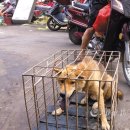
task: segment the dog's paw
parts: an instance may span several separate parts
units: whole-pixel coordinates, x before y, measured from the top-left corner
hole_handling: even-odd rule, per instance
[[[110,130],[110,126],[107,121],[103,122],[102,123],[102,130]]]
[[[60,108],[57,109],[52,112],[52,115],[57,115],[57,116],[62,114],[64,111]]]
[[[86,103],[86,98],[83,98],[80,102],[80,104],[85,105]]]
[[[95,102],[92,107],[93,111],[94,110],[98,109],[98,102]]]
[[[90,98],[93,100],[97,100],[97,97],[95,95],[91,95]]]

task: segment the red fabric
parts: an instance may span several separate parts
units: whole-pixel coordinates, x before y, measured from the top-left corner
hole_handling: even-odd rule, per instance
[[[4,23],[8,24],[6,25],[11,25],[12,23],[12,17],[6,16],[4,16]]]
[[[51,8],[54,4],[54,2],[49,2],[46,4],[45,4],[42,2],[36,2],[36,5],[40,5],[47,6],[51,6]]]
[[[96,32],[103,33],[105,33],[107,28],[108,21],[110,16],[111,10],[110,4],[107,5],[101,9],[100,10],[95,21],[93,25],[93,29],[94,28]]]
[[[47,5],[42,2],[36,2],[36,5]]]
[[[52,7],[54,4],[54,2],[48,2],[48,4],[47,5]]]
[[[81,3],[84,3],[85,0],[77,0]]]
[[[37,17],[38,17],[43,14],[43,12],[39,10],[34,10],[34,16]]]
[[[56,0],[57,2],[63,5],[67,5],[71,4],[70,0]]]

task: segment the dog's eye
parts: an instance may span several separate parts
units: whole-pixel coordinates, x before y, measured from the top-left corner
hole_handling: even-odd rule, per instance
[[[70,84],[75,84],[75,82],[73,81],[71,81]]]
[[[60,83],[64,83],[64,80],[60,80]]]
[[[84,79],[85,78],[81,76],[77,77],[80,79]]]

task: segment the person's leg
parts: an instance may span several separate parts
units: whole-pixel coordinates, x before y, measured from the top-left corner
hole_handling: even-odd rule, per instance
[[[13,13],[14,11],[14,7],[11,5],[2,13]]]
[[[95,32],[93,27],[89,27],[91,28],[87,28],[82,37],[81,50],[82,51],[80,56],[80,60],[82,60],[84,58],[85,54],[85,50],[89,43],[89,42],[91,39],[94,33]]]
[[[85,50],[88,45],[90,40],[91,40],[92,37],[95,32],[94,27],[93,29],[93,24],[95,21],[97,16],[100,9],[101,7],[102,9],[102,5],[94,4],[96,5],[93,5],[90,9],[90,13],[88,23],[87,23],[89,28],[87,28],[82,37],[81,49],[80,47],[81,51],[79,59],[82,60],[84,58],[85,54]]]
[[[83,35],[82,38],[81,49],[87,49],[85,48],[89,45],[88,44],[92,37],[95,31],[94,31],[93,27],[91,27],[87,29],[86,30]]]

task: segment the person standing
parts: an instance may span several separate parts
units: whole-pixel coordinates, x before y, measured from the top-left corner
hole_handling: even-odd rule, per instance
[[[90,15],[88,23],[88,27],[84,33],[82,37],[82,39],[81,48],[82,52],[80,57],[81,61],[84,56],[85,50],[83,49],[86,49],[87,45],[88,47],[89,41],[90,41],[92,37],[95,32],[94,27],[93,29],[93,25],[95,21],[98,14],[99,10],[105,6],[109,3],[108,0],[90,0]]]
[[[16,6],[16,0],[5,0],[1,3],[5,6],[4,7],[1,11],[0,9],[0,16],[4,16],[4,14],[9,13],[9,14],[13,14]]]

